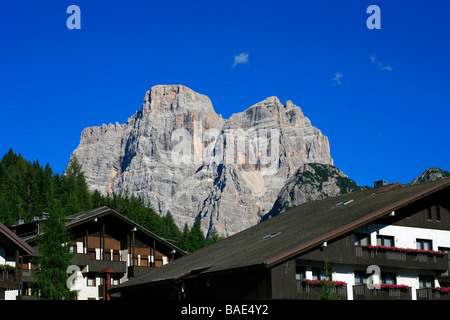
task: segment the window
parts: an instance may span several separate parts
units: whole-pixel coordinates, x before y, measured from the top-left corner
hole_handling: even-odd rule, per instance
[[[440,207],[439,205],[436,205],[436,221],[440,221],[441,220]]]
[[[113,261],[120,261],[120,252],[116,250],[113,252]]]
[[[355,245],[362,246],[366,245],[370,245],[370,235],[368,234],[355,233],[354,237],[355,239]]]
[[[75,244],[70,244],[69,249],[70,253],[77,253],[77,245]]]
[[[96,252],[94,248],[89,248],[88,251],[89,259],[92,260],[96,260]]]
[[[354,276],[355,280],[355,284],[367,284],[368,280],[369,274],[364,271],[356,270],[355,269]]]
[[[96,281],[95,276],[91,275],[88,275],[87,278],[87,286],[90,287],[96,286]]]
[[[296,280],[301,280],[306,279],[306,267],[302,266],[296,266]]]
[[[116,286],[120,284],[120,279],[116,278],[113,278],[111,279],[112,283],[110,283],[114,286]]]
[[[378,235],[377,238],[377,245],[381,246],[394,247],[394,237],[392,236],[386,236]]]
[[[431,207],[428,207],[427,210],[427,220],[430,221],[432,220],[432,212]]]
[[[432,242],[431,240],[421,239],[416,239],[416,248],[422,250],[432,250]]]
[[[312,267],[313,279],[314,280],[327,280],[326,278],[326,274],[319,268],[314,267],[313,269]]]
[[[381,275],[381,283],[384,284],[396,284],[396,274],[394,273],[382,272]]]
[[[433,288],[434,286],[434,277],[429,275],[419,275],[419,287],[424,288]]]
[[[438,247],[439,252],[440,251],[443,251],[447,253],[447,256],[450,261],[450,256],[449,251],[450,253],[450,248],[446,247]]]

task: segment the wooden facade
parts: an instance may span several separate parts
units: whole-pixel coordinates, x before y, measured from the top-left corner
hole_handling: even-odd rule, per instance
[[[71,237],[72,264],[78,266],[85,278],[83,286],[100,288],[93,294],[91,289],[90,298],[105,298],[103,287],[107,278],[113,285],[117,285],[137,276],[148,272],[153,268],[160,267],[186,254],[169,242],[140,227],[111,209],[105,207],[67,217],[67,224]],[[26,224],[21,226],[16,226],[16,232],[25,235],[29,244],[34,245],[37,237],[28,231],[40,229]],[[28,283],[34,281],[31,273],[24,285],[23,294],[29,294]],[[35,266],[23,262],[23,269],[35,269]],[[33,221],[31,224],[43,223],[41,221]]]

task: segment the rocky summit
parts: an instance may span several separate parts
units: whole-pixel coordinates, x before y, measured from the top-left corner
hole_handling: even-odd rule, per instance
[[[284,104],[276,97],[270,97],[225,120],[216,113],[209,98],[181,85],[157,85],[145,94],[142,108],[129,118],[125,124],[112,124],[86,128],[82,132],[79,146],[72,154],[81,164],[91,191],[97,190],[103,194],[133,194],[150,203],[156,211],[163,215],[170,211],[180,229],[186,223],[190,226],[199,217],[203,229],[207,232],[215,228],[221,236],[229,236],[256,224],[272,207],[284,185],[304,164],[311,163],[333,165],[328,138],[315,128],[299,107],[288,101]]]
[[[300,205],[304,203],[323,199],[361,190],[365,188],[359,186],[339,169],[331,165],[315,163],[309,163],[300,167],[294,175],[289,179],[281,190],[272,208],[267,214],[262,217],[261,221],[269,219],[283,212],[292,207]]]
[[[426,169],[420,176],[419,176],[413,180],[410,184],[412,185],[416,185],[422,183],[430,182],[433,181],[450,177],[450,172],[445,170],[444,170],[434,167]]]

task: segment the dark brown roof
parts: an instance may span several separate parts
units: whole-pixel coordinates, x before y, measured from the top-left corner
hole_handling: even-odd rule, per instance
[[[408,187],[394,186],[390,185],[374,189],[365,190],[300,205],[248,229],[192,253],[142,276],[128,281],[115,288],[114,292],[135,286],[149,285],[167,281],[173,281],[194,274],[206,274],[227,271],[233,269],[253,267],[269,267],[283,262],[305,251],[370,222],[421,198],[443,189],[450,190],[450,179],[436,181]]]
[[[105,206],[91,210],[70,215],[66,217],[66,226],[70,229],[84,224],[93,221],[94,219],[109,215],[113,216],[123,223],[128,225],[132,228],[135,228],[147,236],[156,240],[163,244],[169,248],[176,251],[176,253],[182,255],[186,255],[186,252],[176,246],[167,239],[161,237],[143,227],[131,220],[120,214],[114,210]],[[37,239],[37,235],[35,234],[28,237],[22,238],[29,243],[31,243]]]
[[[14,254],[16,249],[19,249],[22,254],[33,255],[33,248],[25,242],[7,227],[0,222],[0,247],[4,247],[7,251],[7,255]]]

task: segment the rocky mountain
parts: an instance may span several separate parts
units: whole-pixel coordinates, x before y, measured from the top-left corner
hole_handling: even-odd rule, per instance
[[[409,184],[414,185],[422,183],[434,181],[436,180],[445,178],[450,177],[450,172],[437,168],[433,167],[427,169],[419,176],[413,180],[413,181]]]
[[[363,189],[336,167],[328,164],[313,163],[309,163],[300,167],[291,178],[289,178],[285,185],[281,190],[272,208],[267,214],[262,217],[261,222],[279,214],[290,208],[307,202],[319,200],[326,198],[361,190]]]
[[[203,230],[208,231],[214,226],[221,236],[228,236],[245,229],[259,222],[262,216],[270,210],[287,180],[293,176],[299,168],[308,163],[332,165],[333,161],[330,155],[329,141],[290,100],[283,105],[277,97],[270,97],[225,120],[216,113],[209,98],[181,85],[157,85],[146,93],[141,109],[131,116],[125,124],[112,124],[86,128],[82,132],[79,146],[73,153],[81,164],[91,191],[98,189],[102,194],[123,193],[127,191],[149,202],[162,215],[170,211],[179,227],[192,224],[195,218],[200,218]]]

